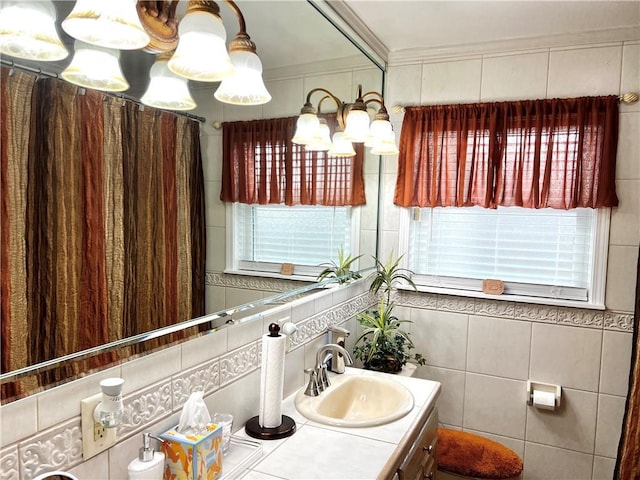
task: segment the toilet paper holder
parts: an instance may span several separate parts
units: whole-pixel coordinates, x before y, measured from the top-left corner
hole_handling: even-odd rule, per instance
[[[540,382],[536,382],[528,380],[527,383],[527,404],[543,409],[554,410],[559,410],[561,403],[562,390],[560,385],[551,384]],[[549,394],[553,395],[553,405],[548,402],[541,402],[543,403],[534,402],[534,392],[538,392],[542,393],[541,397],[549,398]]]

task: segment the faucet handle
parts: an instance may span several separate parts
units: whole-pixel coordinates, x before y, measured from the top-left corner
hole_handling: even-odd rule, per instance
[[[303,371],[309,374],[309,381],[306,388],[304,393],[305,395],[314,397],[319,395],[320,391],[317,375],[317,372],[315,368],[308,368]]]

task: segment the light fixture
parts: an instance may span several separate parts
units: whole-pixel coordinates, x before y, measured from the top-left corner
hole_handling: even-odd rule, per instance
[[[70,35],[76,39],[95,45],[108,48],[127,50],[145,48],[150,41],[150,37],[141,24],[136,8],[136,0],[77,0],[72,11],[61,24],[62,28]]]
[[[308,150],[323,150],[334,156],[354,156],[355,152],[352,143],[364,143],[366,147],[371,147],[371,153],[377,155],[394,155],[398,153],[395,141],[395,135],[384,103],[384,99],[381,93],[373,91],[362,93],[362,86],[358,85],[355,103],[345,103],[329,91],[320,87],[312,89],[307,95],[305,103],[297,120],[296,129],[292,142],[298,144],[305,145]],[[331,146],[322,143],[318,140],[324,137],[323,127],[311,102],[312,95],[320,91],[325,95],[318,101],[318,112],[323,101],[328,99],[333,100],[337,108],[336,117],[339,129],[334,133]],[[371,125],[368,110],[368,105],[373,103],[379,104],[379,108]]]
[[[112,92],[120,92],[128,89],[129,85],[122,73],[119,62],[119,58],[120,54],[119,50],[101,47],[76,40],[74,43],[74,56],[70,64],[61,74],[62,78],[69,82],[83,87]]]
[[[218,5],[212,0],[189,0],[185,15],[181,20],[177,16],[178,0],[77,0],[71,12],[62,22],[61,27],[75,39],[76,52],[70,66],[60,75],[67,81],[85,87],[108,91],[123,91],[130,88],[119,67],[119,50],[142,50],[155,54],[174,52],[164,65],[155,63],[149,76],[170,82],[166,69],[181,78],[207,82],[223,81],[214,95],[222,102],[240,105],[260,105],[272,99],[262,80],[262,64],[256,53],[256,47],[247,33],[243,14],[233,0],[224,0],[226,4],[237,17],[241,30],[231,42],[227,51],[225,30]],[[50,0],[30,1],[4,1],[0,14],[0,53],[35,60],[59,60],[69,54],[57,36],[55,8]],[[164,102],[155,94],[156,100],[152,100],[153,89],[145,94],[145,102],[153,102],[154,106],[175,110],[193,109],[196,105],[180,83],[172,83],[178,91],[166,88]],[[183,100],[175,101],[176,93]]]
[[[231,75],[234,69],[226,49],[226,32],[219,13],[219,8],[214,1],[196,1],[190,0],[186,14],[179,23],[178,32],[179,39],[178,46],[168,64],[169,70],[188,79],[209,82],[219,81]]]
[[[190,93],[187,79],[179,76],[170,71],[167,64],[172,52],[168,52],[158,55],[150,71],[150,80],[149,85],[145,93],[140,99],[143,104],[162,109],[177,110],[191,110],[195,108],[196,104]]]
[[[68,52],[59,37],[55,26],[56,16],[55,8],[50,0],[43,1],[16,1],[4,2],[0,12],[0,53],[23,59],[43,61],[54,61],[63,59],[68,56]]]

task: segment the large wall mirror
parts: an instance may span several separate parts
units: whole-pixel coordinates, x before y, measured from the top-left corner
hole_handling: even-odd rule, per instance
[[[68,372],[56,381],[68,381],[95,369],[97,357],[104,368],[112,360],[119,361],[137,353],[136,346],[151,339],[160,347],[176,341],[173,333],[186,330],[197,336],[221,328],[231,328],[238,323],[252,321],[256,313],[276,304],[296,299],[321,287],[312,277],[243,275],[229,271],[227,259],[229,244],[227,228],[231,207],[219,201],[222,147],[221,122],[293,116],[298,114],[308,91],[317,87],[326,88],[346,102],[354,101],[358,84],[365,90],[383,91],[384,74],[379,62],[371,60],[371,54],[337,27],[327,3],[311,1],[254,1],[236,0],[247,22],[247,31],[255,43],[264,68],[265,83],[272,96],[272,101],[262,106],[240,107],[220,103],[212,97],[217,84],[190,82],[191,91],[198,105],[193,114],[201,119],[200,133],[205,185],[206,234],[207,238],[205,291],[206,315],[177,325],[123,339],[101,346],[9,372],[2,372],[2,383],[7,384],[18,379],[24,384],[19,396],[3,396],[2,402],[6,403],[53,385],[40,385],[34,379],[44,371]],[[366,206],[358,208],[358,227],[357,244],[362,257],[356,268],[363,270],[373,267],[372,256],[376,254],[378,231],[378,194],[380,157],[367,153],[364,163]],[[123,94],[130,98],[138,99],[146,89],[149,71],[155,57],[140,51],[122,52],[121,59],[122,70],[132,87]],[[57,74],[66,67],[71,57],[59,62],[39,63],[2,56],[3,65],[29,68],[36,72]],[[220,8],[229,39],[238,31],[237,19],[221,0]],[[73,7],[75,1],[54,1],[59,22],[67,16]],[[59,27],[59,34],[71,52],[74,41]],[[186,10],[187,0],[180,0],[178,12]],[[322,112],[331,112],[329,105]]]

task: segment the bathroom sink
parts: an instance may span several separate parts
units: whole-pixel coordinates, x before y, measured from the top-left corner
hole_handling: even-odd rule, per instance
[[[412,410],[414,402],[411,392],[404,386],[395,380],[381,376],[344,374],[331,377],[331,386],[318,396],[311,397],[304,394],[304,387],[297,394],[295,400],[295,406],[300,413],[310,420],[323,424],[344,427],[367,427],[385,424],[396,420],[404,416]]]

